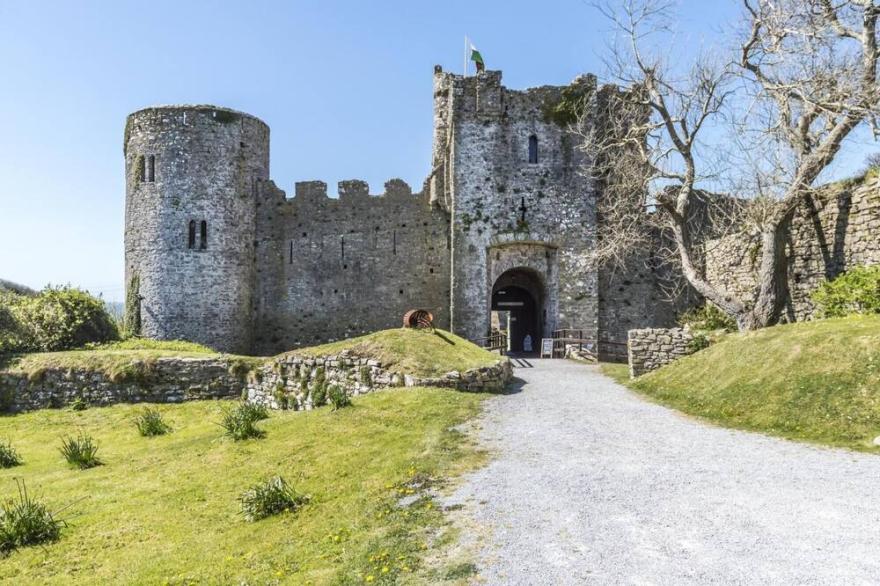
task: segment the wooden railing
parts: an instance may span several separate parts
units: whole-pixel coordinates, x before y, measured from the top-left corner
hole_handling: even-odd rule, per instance
[[[482,347],[490,351],[499,350],[503,355],[507,348],[507,335],[502,332],[494,332],[489,337],[477,339],[475,342]]]

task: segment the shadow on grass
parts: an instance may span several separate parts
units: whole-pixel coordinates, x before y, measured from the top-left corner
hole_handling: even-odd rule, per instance
[[[438,331],[435,330],[433,334],[437,336],[448,344],[451,345],[455,345],[455,342],[451,340],[442,333]]]

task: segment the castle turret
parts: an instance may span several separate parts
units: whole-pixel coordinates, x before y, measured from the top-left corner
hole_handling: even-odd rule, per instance
[[[252,347],[255,286],[256,201],[260,182],[269,178],[269,126],[251,115],[212,106],[166,106],[143,109],[128,116],[124,142],[126,178],[125,266],[128,306],[129,324],[139,324],[143,336],[159,339],[183,339],[202,343],[223,351],[246,352]]]

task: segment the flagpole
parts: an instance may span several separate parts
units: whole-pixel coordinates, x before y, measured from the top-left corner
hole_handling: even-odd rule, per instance
[[[466,77],[468,73],[468,60],[467,56],[468,44],[468,39],[466,35],[465,34],[464,41],[464,76]]]

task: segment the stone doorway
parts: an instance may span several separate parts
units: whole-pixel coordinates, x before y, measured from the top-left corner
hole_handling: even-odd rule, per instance
[[[546,316],[544,306],[544,288],[541,278],[535,270],[524,268],[516,268],[504,272],[496,281],[492,289],[491,306],[493,317],[492,322],[497,323],[499,328],[506,331],[508,338],[508,351],[516,353],[538,353]]]

